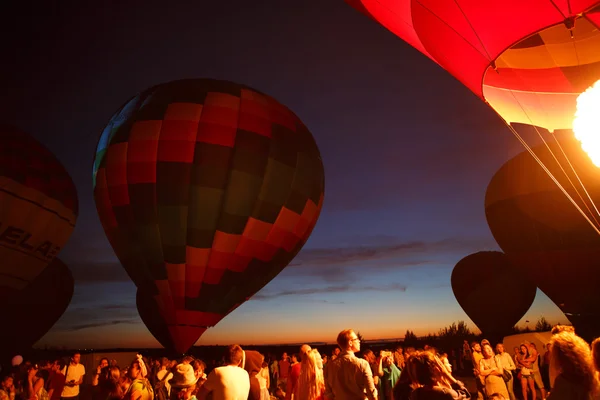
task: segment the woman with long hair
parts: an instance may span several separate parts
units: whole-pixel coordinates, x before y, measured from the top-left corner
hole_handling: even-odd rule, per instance
[[[555,371],[556,376],[551,393],[547,400],[591,400],[598,392],[598,380],[595,374],[591,350],[587,342],[573,333],[564,331],[552,336],[550,343],[550,368]]]
[[[528,388],[530,389],[532,394],[531,399],[536,400],[537,393],[536,395],[535,383],[533,377],[531,373],[532,364],[530,358],[529,347],[524,343],[519,346],[520,351],[515,358],[517,367],[520,371],[518,375],[520,378],[521,386],[522,390],[523,400],[527,400],[527,396]]]
[[[121,384],[121,372],[119,366],[109,366],[103,368],[101,377],[98,382],[100,397],[98,397],[102,399],[113,400],[118,400],[122,398],[124,394],[123,388]]]
[[[48,394],[44,386],[44,383],[48,376],[48,371],[39,369],[38,364],[30,365],[27,371],[27,381],[23,383],[23,387],[22,398],[25,400],[49,400]]]
[[[321,356],[317,349],[311,349],[303,359],[298,383],[298,399],[294,400],[322,400],[325,387],[323,371],[323,364]]]
[[[410,396],[410,400],[426,400],[430,399],[443,400],[461,400],[469,398],[468,393],[461,382],[457,381],[435,355],[428,351],[420,351],[412,355],[408,360],[406,365],[412,382],[413,390]]]

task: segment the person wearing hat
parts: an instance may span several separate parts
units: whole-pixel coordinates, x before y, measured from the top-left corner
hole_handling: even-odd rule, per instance
[[[171,389],[171,399],[183,397],[188,398],[185,395],[189,393],[195,389],[199,378],[195,373],[192,365],[188,362],[178,364],[174,369],[173,373],[173,378],[169,380],[169,382]]]
[[[250,390],[248,400],[261,400],[261,387],[260,382],[257,376],[262,369],[262,365],[264,361],[264,356],[257,351],[253,350],[248,350],[243,352],[242,362],[240,367],[247,371],[249,376]]]
[[[229,345],[226,351],[224,366],[215,368],[208,376],[206,381],[200,389],[198,393],[198,400],[203,400],[207,399],[208,394],[212,393],[212,400],[247,400],[250,392],[250,378],[248,372],[241,367],[244,354],[242,348],[238,345]]]

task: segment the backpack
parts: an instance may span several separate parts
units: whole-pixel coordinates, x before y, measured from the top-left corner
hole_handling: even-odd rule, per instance
[[[169,400],[169,396],[167,388],[165,384],[166,383],[166,379],[169,375],[171,373],[167,370],[165,374],[161,380],[157,381],[154,387],[154,400]]]

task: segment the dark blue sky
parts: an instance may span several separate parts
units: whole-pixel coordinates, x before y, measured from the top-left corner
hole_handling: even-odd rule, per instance
[[[326,172],[325,208],[310,240],[292,264],[253,298],[204,335],[197,344],[295,342],[305,340],[333,340],[339,330],[352,326],[368,338],[402,336],[408,328],[422,335],[458,320],[470,321],[455,301],[450,285],[450,273],[457,260],[475,251],[498,249],[486,225],[483,204],[486,185],[503,162],[523,149],[495,114],[450,75],[389,32],[339,0],[271,1],[158,2],[157,1],[77,2],[75,6],[14,5],[1,40],[4,53],[0,117],[31,133],[60,158],[78,186],[81,213],[74,234],[60,256],[71,268],[76,279],[76,291],[69,310],[40,343],[86,347],[158,345],[136,315],[135,288],[116,259],[100,225],[92,196],[92,162],[98,137],[113,112],[132,95],[154,84],[182,78],[207,77],[241,82],[271,95],[294,111],[311,130],[321,150]],[[525,317],[533,322],[543,314],[552,322],[566,321],[555,305],[539,292],[534,305]]]

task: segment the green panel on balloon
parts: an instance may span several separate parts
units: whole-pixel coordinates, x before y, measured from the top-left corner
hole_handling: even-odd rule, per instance
[[[251,215],[254,204],[247,199],[256,199],[262,185],[262,176],[254,175],[239,171],[232,170],[223,206],[223,211],[229,214],[247,217]]]
[[[288,197],[291,186],[297,172],[297,169],[284,164],[270,157],[264,177],[265,184],[260,194],[260,199],[272,203],[270,204],[284,205]]]
[[[188,218],[187,220],[189,228],[197,229],[210,230],[216,229],[218,219],[222,204],[222,200],[224,195],[224,190],[215,189],[208,187],[194,186],[190,186],[189,199],[189,204],[194,205],[195,206],[189,208]]]

